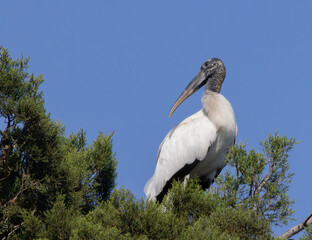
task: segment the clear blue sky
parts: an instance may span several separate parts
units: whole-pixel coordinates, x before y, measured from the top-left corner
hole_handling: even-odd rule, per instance
[[[290,190],[290,197],[295,199],[296,221],[288,226],[302,221],[312,210],[311,168],[312,116],[312,66],[312,1],[304,1],[142,1],[2,1],[0,9],[0,44],[8,48],[13,58],[31,56],[30,71],[36,74],[44,73],[45,82],[42,87],[46,101],[46,107],[54,119],[59,120],[66,126],[66,135],[85,128],[90,144],[96,137],[100,129],[105,133],[114,131],[114,149],[117,153],[118,167],[118,187],[123,185],[131,190],[139,197],[144,196],[143,189],[146,181],[153,174],[158,147],[167,132],[180,121],[200,109],[203,90],[195,94],[180,106],[169,120],[168,111],[181,92],[198,71],[202,63],[209,58],[218,57],[226,64],[227,74],[221,93],[231,102],[236,114],[238,129],[238,142],[248,142],[250,147],[258,148],[258,142],[279,129],[279,134],[297,138],[301,143],[294,148],[290,158],[290,166],[295,175]],[[280,234],[286,227],[275,231]]]

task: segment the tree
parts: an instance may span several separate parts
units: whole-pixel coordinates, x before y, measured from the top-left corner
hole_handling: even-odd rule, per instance
[[[39,88],[43,81],[42,75],[36,76],[27,72],[29,58],[13,60],[10,56],[8,50],[1,46],[0,51],[0,116],[2,124],[0,126],[0,235],[3,240],[10,237],[21,238],[32,238],[39,233],[50,231],[44,223],[53,218],[53,213],[62,206],[69,209],[73,208],[86,212],[94,208],[95,202],[107,199],[115,184],[116,174],[116,160],[112,150],[112,134],[105,135],[100,133],[96,141],[89,147],[86,143],[85,133],[83,130],[66,138],[64,134],[64,129],[60,123],[52,120],[45,110],[43,95]]]
[[[93,209],[97,204],[97,202],[106,201],[115,186],[117,162],[115,158],[115,154],[113,153],[112,134],[104,134],[100,132],[96,140],[90,146],[86,144],[86,132],[81,129],[78,133],[72,134],[66,139],[65,148],[66,148],[65,161],[63,161],[63,166],[67,171],[68,176],[71,180],[71,188],[74,195],[83,193],[83,201],[82,210],[86,213]],[[76,197],[72,197],[73,200]]]
[[[287,159],[291,150],[296,142],[293,138],[288,139],[285,136],[281,137],[276,133],[273,135],[269,134],[268,138],[264,142],[260,142],[262,153],[256,153],[253,149],[248,153],[245,145],[240,144],[232,148],[227,157],[227,162],[229,166],[233,168],[232,173],[228,170],[223,176],[217,179],[215,191],[223,198],[228,199],[229,203],[234,206],[239,205],[247,209],[252,209],[258,212],[268,221],[272,224],[279,225],[287,224],[294,212],[292,209],[293,200],[290,200],[287,193],[293,174],[288,172],[289,168]]]

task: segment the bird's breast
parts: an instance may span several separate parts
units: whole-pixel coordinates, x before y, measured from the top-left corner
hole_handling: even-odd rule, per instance
[[[217,170],[224,167],[225,163],[224,158],[227,153],[230,146],[233,145],[236,137],[236,122],[234,112],[232,107],[230,103],[220,94],[213,94],[209,95],[205,95],[203,98],[203,111],[206,117],[206,121],[208,121],[214,125],[216,130],[216,138],[214,142],[208,147],[206,155],[200,162],[191,172],[191,177],[197,175],[200,177],[206,176],[210,176],[214,177]]]

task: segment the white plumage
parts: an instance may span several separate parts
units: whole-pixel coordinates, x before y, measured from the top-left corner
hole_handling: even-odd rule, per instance
[[[161,201],[163,196],[167,191],[171,184],[172,178],[183,179],[186,175],[190,178],[198,176],[202,183],[203,188],[208,188],[212,183],[214,178],[221,170],[225,165],[224,158],[229,148],[235,141],[237,130],[234,112],[231,105],[227,99],[216,91],[212,91],[208,84],[209,81],[216,83],[218,79],[214,79],[212,74],[202,80],[198,75],[204,72],[202,68],[201,71],[182,94],[173,107],[171,113],[189,96],[199,88],[198,84],[203,85],[202,82],[207,83],[205,93],[202,99],[203,105],[202,109],[184,120],[171,130],[164,139],[159,148],[156,167],[154,174],[150,180],[146,183],[144,190],[148,198]],[[215,61],[224,66],[220,59],[211,59],[207,61],[212,65],[211,61]],[[197,82],[196,86],[192,85],[193,81]],[[224,77],[220,82],[220,90]],[[178,101],[181,97],[185,99]],[[190,88],[194,90],[190,93]]]

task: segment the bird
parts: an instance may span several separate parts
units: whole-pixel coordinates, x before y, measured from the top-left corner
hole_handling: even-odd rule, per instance
[[[202,87],[205,86],[205,90],[202,99],[202,109],[187,118],[171,129],[159,146],[155,171],[153,175],[147,182],[144,188],[144,191],[148,199],[155,201],[161,202],[168,191],[171,187],[174,179],[180,181],[197,178],[203,190],[208,189],[225,166],[226,165],[224,159],[231,146],[235,144],[237,133],[237,126],[234,111],[230,102],[220,93],[222,84],[225,78],[226,73],[224,64],[219,58],[211,58],[204,62],[199,71],[175,102],[169,112],[169,119],[179,105],[184,101]]]

